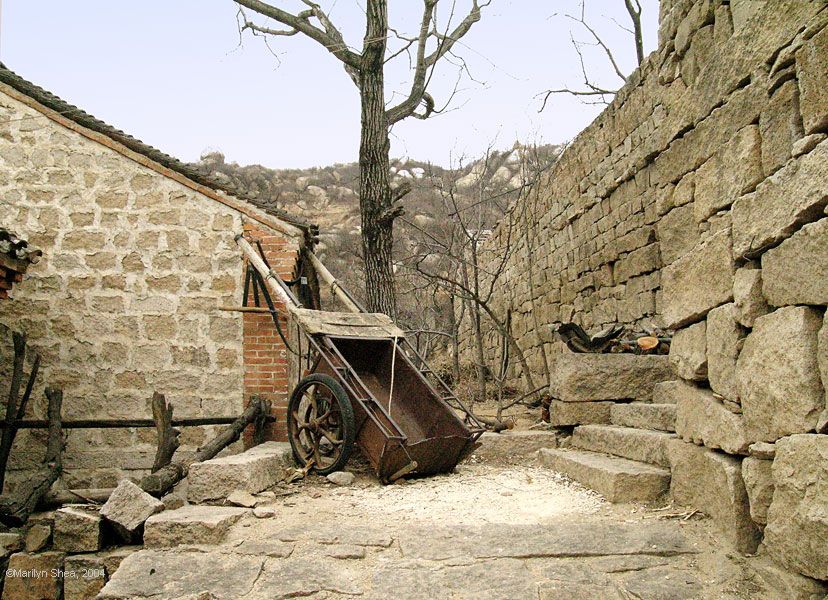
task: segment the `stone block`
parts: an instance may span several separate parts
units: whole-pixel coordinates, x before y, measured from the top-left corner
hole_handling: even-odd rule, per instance
[[[94,600],[105,585],[107,576],[103,561],[100,557],[82,556],[67,556],[65,560],[63,586],[63,600]]]
[[[26,532],[25,541],[25,546],[26,552],[31,553],[40,551],[47,547],[51,540],[52,534],[52,529],[50,525],[45,523],[38,523],[30,526]]]
[[[474,452],[473,457],[483,462],[492,462],[516,464],[524,464],[542,448],[556,448],[558,444],[558,437],[555,432],[547,431],[521,431],[507,430],[501,433],[485,432],[480,439],[480,445]]]
[[[544,449],[539,452],[540,463],[601,494],[610,502],[654,501],[668,491],[670,475],[669,470],[621,458],[611,457],[600,454],[575,450],[564,450]]]
[[[687,380],[700,381],[706,380],[708,375],[707,344],[707,323],[703,321],[675,332],[670,347],[669,359],[676,373],[682,378]]]
[[[758,527],[750,517],[748,496],[741,473],[741,459],[679,440],[671,440],[667,445],[671,474],[671,494],[677,503],[689,506],[710,516],[729,544],[739,552],[755,553],[761,536]]]
[[[798,574],[780,566],[766,556],[761,555],[751,560],[751,570],[767,590],[766,598],[770,599],[801,600],[823,600],[828,592],[828,584]]]
[[[666,443],[670,440],[675,439],[675,435],[658,431],[601,425],[584,425],[576,428],[571,439],[571,443],[573,447],[600,453],[610,454],[631,460],[661,466],[669,466],[666,450]]]
[[[764,8],[766,4],[766,0],[732,0],[730,5],[731,9],[734,33],[738,35],[748,24],[748,22]]]
[[[818,374],[817,339],[823,320],[821,313],[812,307],[784,307],[757,319],[752,332],[746,339],[737,363],[738,386],[748,440],[773,442],[784,436],[814,430],[820,414],[825,407],[825,393]]]
[[[676,207],[659,220],[656,226],[662,260],[665,265],[673,262],[691,251],[697,244],[700,238],[697,223],[694,217],[692,205]]]
[[[9,532],[0,532],[0,559],[8,558],[11,554],[20,550],[24,547],[24,539],[19,533]]]
[[[764,297],[762,291],[763,286],[761,269],[750,267],[742,267],[735,272],[733,291],[734,302],[737,313],[737,319],[741,325],[752,328],[756,318],[768,314],[771,310]]]
[[[171,511],[166,511],[152,516],[145,522],[144,541],[145,547],[172,547],[181,545],[204,544],[220,544],[231,526],[250,511],[244,508],[190,505]]]
[[[696,186],[693,205],[695,222],[701,223],[720,210],[732,205],[735,200],[744,194],[753,191],[763,178],[762,163],[762,141],[758,127],[753,124],[738,131],[730,141],[699,168],[696,173]]]
[[[752,257],[790,236],[801,226],[820,217],[828,202],[828,139],[809,153],[789,162],[772,176],[760,184],[754,193],[744,196],[735,202],[732,209],[733,227],[733,251],[736,256]]]
[[[828,409],[828,312],[826,312],[823,323],[818,336],[818,349],[817,353],[819,370],[821,375],[821,381],[826,393],[826,409]]]
[[[801,95],[801,108],[805,132],[809,134],[828,130],[828,98],[824,92],[828,87],[828,72],[825,67],[828,62],[828,28],[824,28],[821,32],[805,43],[796,54],[796,60],[798,79]]]
[[[747,454],[749,444],[745,434],[743,417],[730,411],[709,391],[690,384],[685,384],[685,389],[676,406],[676,433],[684,440],[704,445],[710,448],[721,449],[730,454]]]
[[[802,434],[788,437],[776,442],[777,450],[772,469],[774,486],[773,499],[768,512],[764,544],[772,558],[785,567],[807,576],[823,580],[828,579],[828,470],[828,435]]]
[[[772,473],[772,461],[753,457],[746,457],[742,463],[742,474],[745,484],[750,504],[750,510],[751,518],[757,523],[764,526],[767,522],[767,513],[773,497],[774,487]]]
[[[556,398],[565,402],[587,402],[629,399],[649,400],[652,394],[653,386],[659,382],[675,379],[667,356],[641,356],[630,354],[585,354],[566,352],[557,357],[556,370],[553,380],[552,391]]]
[[[736,370],[737,360],[743,345],[745,333],[737,321],[737,310],[734,302],[717,308],[710,311],[707,318],[707,374],[711,389],[718,394],[734,402],[739,402],[738,386],[736,382]]]
[[[762,171],[767,175],[774,173],[780,168],[791,158],[793,144],[804,135],[800,112],[799,91],[796,80],[791,80],[786,82],[774,91],[769,103],[762,113],[760,119]]]
[[[679,380],[671,380],[658,383],[654,386],[652,397],[652,402],[660,404],[670,404],[675,405],[680,397],[684,388],[684,382]]]
[[[11,556],[7,567],[2,596],[3,600],[60,600],[62,596],[62,580],[53,573],[64,568],[64,554],[59,552],[47,552],[38,554],[18,553]]]
[[[278,482],[283,476],[284,469],[294,464],[289,444],[281,442],[268,442],[252,448],[242,453],[192,464],[188,476],[188,498],[190,502],[197,503],[208,501],[222,500],[235,490],[240,490],[255,493],[262,491]]]
[[[668,403],[657,404],[633,402],[631,403],[621,403],[613,404],[611,408],[611,423],[618,426],[671,432],[675,432],[676,405]]]
[[[762,257],[763,294],[770,304],[776,306],[784,306],[797,304],[828,305],[828,217],[806,225],[775,248],[769,250]]]
[[[145,492],[133,482],[125,479],[120,482],[101,509],[101,514],[113,527],[125,541],[135,541],[139,538],[144,523],[151,515],[164,510],[164,503]]]
[[[731,301],[733,296],[733,285],[734,263],[731,250],[730,232],[722,231],[705,240],[690,252],[666,267],[662,271],[662,281],[661,310],[666,328],[676,328],[698,320],[709,312],[712,308]]]
[[[97,511],[74,506],[66,506],[59,509],[55,512],[53,547],[57,550],[74,553],[81,552],[95,552],[101,549],[101,516]]]
[[[550,424],[557,427],[564,426],[570,426],[584,424],[605,424],[610,422],[610,412],[613,402],[568,402],[553,400],[550,405]]]

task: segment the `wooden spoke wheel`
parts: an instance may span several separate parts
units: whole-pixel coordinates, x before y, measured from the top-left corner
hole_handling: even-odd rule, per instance
[[[289,439],[295,460],[303,468],[312,462],[311,469],[322,476],[342,469],[348,460],[353,449],[356,432],[353,410],[349,397],[338,381],[329,375],[321,374],[313,374],[302,379],[294,390],[289,400],[287,421]]]

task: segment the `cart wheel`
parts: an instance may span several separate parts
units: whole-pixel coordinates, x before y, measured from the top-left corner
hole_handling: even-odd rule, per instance
[[[302,379],[292,393],[289,401],[287,419],[289,439],[295,460],[303,468],[313,459],[312,470],[323,476],[342,469],[348,460],[353,449],[355,437],[355,424],[353,410],[349,397],[338,381],[329,375],[321,374],[313,374]]]

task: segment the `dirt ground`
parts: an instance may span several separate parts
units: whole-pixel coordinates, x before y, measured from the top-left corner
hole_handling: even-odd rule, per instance
[[[653,600],[791,598],[794,585],[762,558],[740,556],[722,548],[709,519],[668,506],[613,505],[551,471],[529,465],[461,464],[457,473],[382,486],[358,464],[356,482],[339,488],[318,477],[275,490],[282,495],[267,503],[273,514],[261,519],[249,514],[234,526],[221,546],[182,546],[166,550],[145,550],[126,559],[105,590],[104,598],[242,598],[248,600],[300,597],[322,598],[419,599],[649,599]]]

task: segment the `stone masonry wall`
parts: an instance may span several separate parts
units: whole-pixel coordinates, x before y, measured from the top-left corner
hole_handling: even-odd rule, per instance
[[[244,273],[241,255],[233,239],[248,219],[238,212],[65,127],[5,93],[0,93],[0,226],[10,227],[44,251],[43,260],[31,269],[10,300],[0,305],[0,381],[7,385],[11,337],[4,328],[25,331],[33,348],[42,355],[42,370],[27,416],[44,417],[44,383],[64,389],[64,418],[151,418],[149,402],[154,389],[167,395],[179,417],[236,415],[243,407],[244,376],[242,314],[218,311],[219,306],[240,306]],[[72,430],[68,434],[64,482],[71,487],[110,487],[125,473],[138,475],[151,464],[155,448],[155,430],[149,429]],[[29,468],[42,459],[45,431],[21,430],[12,453],[11,469]],[[180,452],[185,455],[214,435],[214,426],[182,429]],[[288,249],[283,247],[271,258],[281,260]]]
[[[502,257],[508,244],[514,251],[497,286],[498,310],[513,310],[513,329],[535,372],[541,373],[539,345],[545,344],[553,366],[561,347],[545,331],[548,326],[572,320],[593,331],[612,322],[639,327],[648,323],[676,331],[670,358],[678,376],[689,384],[678,402],[677,439],[671,450],[674,497],[722,520],[722,526],[744,533],[737,547],[750,552],[764,535],[765,551],[789,569],[813,578],[828,579],[828,531],[824,514],[828,501],[828,413],[825,409],[828,384],[828,123],[828,2],[795,0],[675,0],[661,2],[660,48],[646,59],[610,107],[566,148],[537,202],[515,205],[485,247],[494,255]],[[526,269],[534,268],[535,289],[529,287]],[[489,353],[497,352],[497,340],[491,335]]]

